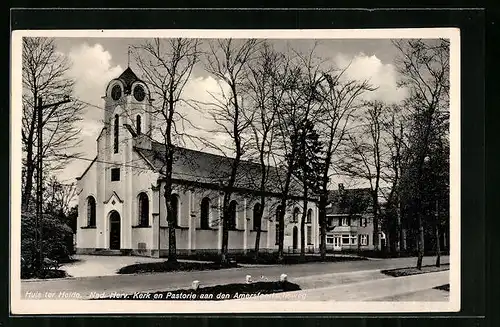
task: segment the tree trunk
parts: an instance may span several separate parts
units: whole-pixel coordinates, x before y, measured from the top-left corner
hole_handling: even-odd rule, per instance
[[[436,237],[436,267],[440,267],[441,250],[440,247],[440,238],[439,225],[436,225],[435,231]]]
[[[262,225],[262,220],[265,203],[265,197],[266,196],[262,195],[260,204],[261,204],[259,212],[257,213],[258,217],[254,217],[254,219],[258,218],[260,222],[260,225],[257,225],[256,232],[255,244],[254,249],[254,259],[257,260],[259,255]]]
[[[439,212],[439,208],[437,200],[436,202],[436,220],[435,227],[436,247],[436,267],[440,267],[441,252],[440,241],[440,231],[439,226],[440,228]]]
[[[287,195],[284,195],[281,200],[281,210],[279,211],[278,230],[278,262],[282,262],[284,258],[284,218],[286,210],[287,199]]]
[[[286,177],[284,188],[281,199],[281,211],[279,212],[278,227],[278,262],[282,262],[284,258],[284,242],[285,216],[288,198],[288,194],[292,175],[292,168],[288,166]]]
[[[222,235],[221,258],[221,263],[222,265],[227,264],[228,260],[228,243],[229,235],[228,230],[229,208],[229,204],[230,194],[226,193],[224,194],[223,205],[222,230]]]
[[[168,252],[168,262],[175,264],[177,263],[176,240],[176,223],[173,209],[171,199],[172,188],[171,186],[171,182],[167,177],[165,188],[164,186],[165,192],[165,196],[164,194],[167,209],[168,231],[168,245],[169,243]],[[160,229],[158,232],[160,233]]]
[[[327,197],[326,190],[324,190],[320,196],[319,205],[319,215],[318,219],[320,227],[320,252],[321,260],[325,260],[326,258],[326,211]]]
[[[26,162],[26,167],[25,186],[23,191],[22,202],[22,208],[24,212],[28,211],[31,198],[32,189],[33,189],[34,168],[33,160],[32,147],[28,147]]]
[[[378,203],[378,198],[377,191],[372,191],[373,214],[373,223],[374,227],[373,234],[373,240],[374,250],[377,251],[380,249],[379,246],[379,221],[378,210],[379,212]]]
[[[254,250],[254,259],[257,260],[259,255],[258,255],[260,248],[261,229],[262,228],[257,228],[256,233],[255,243]]]
[[[257,261],[259,253],[260,242],[262,226],[262,221],[266,200],[265,192],[266,186],[267,173],[266,169],[268,169],[264,158],[264,144],[262,144],[260,153],[259,157],[260,161],[261,173],[260,189],[261,193],[260,198],[260,209],[258,213],[257,213],[259,221],[260,221],[260,225],[257,226],[255,243],[254,250],[254,259]]]
[[[396,231],[397,233],[395,237],[397,240],[397,252],[399,256],[405,249],[405,245],[403,240],[404,236],[403,226],[401,216],[400,204],[399,195],[397,200],[396,207],[396,217],[397,227]]]
[[[300,256],[302,261],[306,260],[305,259],[305,223],[307,215],[308,206],[307,199],[307,186],[304,186],[304,190],[303,207],[303,212],[302,214],[300,226],[301,230],[301,249]]]
[[[418,247],[417,269],[421,270],[424,253],[424,230],[422,218],[422,214],[419,212],[417,213],[418,217],[418,242],[417,240],[418,246]]]

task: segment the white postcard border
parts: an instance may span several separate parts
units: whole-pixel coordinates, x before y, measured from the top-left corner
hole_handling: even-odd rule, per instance
[[[351,312],[362,313],[444,312],[455,312],[460,310],[460,250],[461,246],[460,231],[461,212],[460,199],[461,190],[460,173],[460,33],[458,28],[423,28],[419,29],[348,29],[326,30],[21,30],[12,32],[11,47],[11,155],[10,192],[11,200],[10,239],[10,276],[11,314],[118,314],[153,313],[161,314],[178,313],[296,313],[347,313]],[[290,39],[386,39],[411,38],[450,38],[450,228],[450,294],[448,302],[339,302],[287,301],[205,301],[124,301],[54,300],[29,300],[21,298],[20,255],[21,170],[21,134],[20,130],[22,114],[22,38],[28,36],[51,37],[69,37],[104,38],[110,37],[144,38],[151,37],[245,38]]]

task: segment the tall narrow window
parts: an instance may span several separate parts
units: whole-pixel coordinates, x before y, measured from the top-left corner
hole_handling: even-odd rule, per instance
[[[253,228],[256,232],[257,231],[261,229],[261,227],[262,216],[260,212],[261,211],[261,207],[260,203],[256,203],[254,206],[253,211]]]
[[[306,222],[306,223],[310,224],[312,221],[312,209],[309,209],[307,213]]]
[[[137,115],[136,120],[136,129],[137,135],[140,135],[141,133],[141,116],[139,115]]]
[[[299,208],[295,208],[293,212],[293,218],[292,218],[294,223],[298,222],[298,217],[300,212]]]
[[[119,115],[115,115],[114,124],[114,153],[118,153],[119,147],[118,148],[119,138]]]
[[[179,226],[179,196],[175,194],[172,194],[171,198],[171,202],[173,219],[174,226]]]
[[[139,225],[142,226],[148,226],[149,224],[149,201],[148,197],[146,193],[142,192],[143,193],[140,193],[138,197]]]
[[[95,227],[96,225],[96,202],[94,198],[95,197],[89,196],[87,199],[87,226],[90,227]]]
[[[230,202],[229,207],[229,218],[227,224],[228,230],[232,230],[236,229],[237,208],[237,202],[234,200]]]
[[[280,218],[280,214],[282,210],[282,206],[280,205],[279,204],[276,210],[276,222],[279,222]]]
[[[310,245],[312,244],[312,226],[308,225],[307,228],[307,244]]]
[[[204,198],[203,198],[201,202],[200,213],[200,228],[203,229],[208,229],[210,228],[209,224],[210,210],[210,199],[206,197]]]

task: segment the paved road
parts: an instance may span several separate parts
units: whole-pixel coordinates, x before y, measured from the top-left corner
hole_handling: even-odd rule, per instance
[[[180,272],[110,276],[38,281],[21,281],[21,295],[24,299],[28,291],[33,293],[40,292],[71,292],[79,294],[81,298],[88,298],[91,292],[108,292],[130,293],[143,291],[164,290],[183,288],[188,288],[193,280],[199,280],[202,285],[210,285],[222,283],[244,282],[246,274],[252,275],[257,279],[264,276],[271,280],[277,280],[282,273],[288,274],[290,279],[314,275],[378,269],[385,269],[414,266],[416,258],[396,258],[391,259],[328,263],[317,263],[294,265],[260,267],[246,267],[213,271]],[[425,257],[423,265],[434,264],[434,257]],[[450,259],[446,256],[441,259],[443,263],[448,263]]]
[[[428,291],[429,289],[449,283],[449,271],[440,271],[442,272],[429,273],[395,278],[391,277],[363,281],[351,284],[334,285],[320,288],[316,288],[292,292],[282,293],[277,297],[273,294],[252,298],[252,300],[265,300],[274,299],[295,301],[296,299],[300,299],[310,301],[365,301],[384,300],[390,297],[394,297],[417,292]]]

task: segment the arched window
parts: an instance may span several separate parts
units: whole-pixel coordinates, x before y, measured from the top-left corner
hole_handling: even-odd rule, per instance
[[[136,129],[137,135],[140,135],[141,133],[141,116],[139,115],[137,115],[136,120]]]
[[[139,194],[138,199],[138,205],[139,221],[139,225],[142,226],[149,226],[149,201],[148,197],[146,193],[143,192]]]
[[[309,224],[312,223],[312,209],[309,209],[307,213],[306,222],[307,223]]]
[[[253,230],[257,231],[261,229],[261,221],[262,217],[260,213],[261,209],[261,207],[260,203],[256,203],[254,206],[253,211]]]
[[[206,197],[202,199],[200,209],[200,228],[203,229],[210,229],[209,223],[210,211],[210,199]]]
[[[282,206],[280,205],[279,204],[276,210],[276,221],[278,224],[280,217],[280,213],[282,210]]]
[[[172,212],[173,216],[173,221],[175,227],[179,226],[179,196],[176,194],[172,194],[171,199]]]
[[[236,229],[237,208],[237,202],[234,200],[230,202],[229,207],[229,217],[227,224],[228,230],[232,230]]]
[[[95,197],[89,196],[87,199],[87,223],[88,227],[95,227],[96,225],[96,202],[94,198]]]
[[[114,153],[118,153],[119,147],[118,148],[119,138],[119,116],[120,115],[116,114],[114,120]]]
[[[294,219],[291,221],[295,223],[298,222],[298,219],[300,212],[299,208],[296,207],[293,212],[293,217],[292,219]]]

